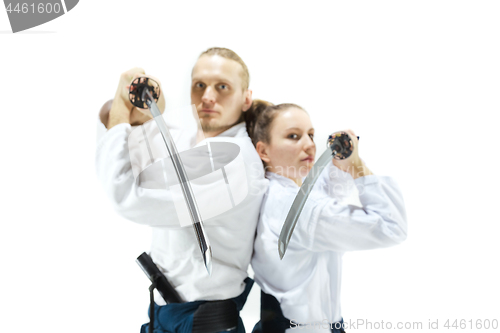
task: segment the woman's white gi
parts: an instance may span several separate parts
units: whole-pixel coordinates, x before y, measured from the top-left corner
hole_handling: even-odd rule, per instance
[[[385,176],[369,175],[355,179],[329,162],[318,179],[304,207],[294,231],[284,258],[280,260],[278,252],[278,238],[285,219],[299,188],[292,180],[268,171],[265,176],[270,180],[268,191],[263,200],[252,261],[256,281],[263,291],[274,296],[280,302],[284,317],[297,323],[334,322],[341,320],[340,295],[342,256],[345,251],[373,249],[397,244],[405,240],[407,232],[406,215],[401,191],[393,179]],[[356,199],[356,186],[359,192],[359,200]],[[353,205],[353,196],[358,205]]]

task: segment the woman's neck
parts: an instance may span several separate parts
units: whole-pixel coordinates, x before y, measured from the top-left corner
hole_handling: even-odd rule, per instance
[[[296,183],[300,188],[302,184],[302,179],[300,178],[289,178]]]
[[[269,166],[265,165],[266,172],[267,171],[272,172],[286,178],[290,179],[296,184],[300,187],[302,186],[302,178],[293,178],[285,175],[284,176],[282,172],[276,172],[279,170],[277,170],[271,166]]]

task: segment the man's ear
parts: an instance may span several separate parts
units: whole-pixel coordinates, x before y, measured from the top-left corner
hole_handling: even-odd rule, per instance
[[[268,148],[266,144],[261,141],[258,141],[256,145],[256,150],[262,161],[266,162],[264,163],[268,163],[270,162],[270,158],[268,154]]]
[[[245,98],[244,103],[242,107],[242,111],[244,112],[248,110],[251,106],[253,101],[252,98],[252,90],[248,89],[247,89],[245,93]]]

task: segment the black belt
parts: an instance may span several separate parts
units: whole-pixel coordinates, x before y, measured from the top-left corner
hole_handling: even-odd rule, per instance
[[[261,313],[260,328],[258,324],[254,329],[253,333],[285,333],[286,329],[295,328],[291,326],[290,320],[283,315],[280,304],[277,299],[273,296],[262,291],[261,292]],[[345,333],[342,327],[343,321],[339,322],[340,325],[333,325],[331,331],[331,332],[336,333]],[[335,327],[341,327],[338,329]]]
[[[208,333],[226,331],[236,328],[238,324],[239,314],[234,301],[230,300],[224,300],[220,301],[210,301],[200,305],[196,311],[194,312],[193,321],[192,333]]]
[[[214,333],[222,331],[228,331],[236,328],[239,321],[239,313],[235,301],[230,300],[208,301],[200,305],[193,314],[193,322],[192,333]],[[150,295],[150,315],[149,332],[153,332],[154,318],[154,289],[157,289],[167,303],[184,303],[181,298],[147,253],[143,253],[137,258],[137,262],[146,274],[153,284],[149,287]]]
[[[290,328],[290,320],[285,317],[284,316],[281,309],[280,304],[277,299],[273,296],[261,291],[261,325],[262,333],[284,333],[286,329]]]
[[[191,333],[213,333],[232,330],[236,328],[239,322],[239,313],[236,304],[233,300],[223,300],[221,301],[208,301],[200,305],[193,314],[193,323]],[[150,308],[150,320],[148,332],[156,332],[153,328],[155,307],[159,306],[153,303],[153,304]],[[141,326],[141,333],[146,333],[146,325]]]

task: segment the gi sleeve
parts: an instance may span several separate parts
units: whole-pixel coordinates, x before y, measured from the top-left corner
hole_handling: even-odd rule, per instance
[[[391,177],[373,175],[369,175],[353,180],[359,192],[359,197],[362,207],[346,204],[341,204],[336,198],[314,195],[309,197],[297,225],[299,242],[312,251],[316,252],[333,250],[334,251],[343,251],[364,250],[392,246],[400,243],[407,238],[407,222],[403,199],[400,189],[397,184]]]
[[[97,176],[116,212],[123,217],[136,223],[154,226],[179,226],[177,215],[170,191],[166,189],[150,189],[139,186],[138,180],[134,176],[131,163],[128,142],[128,138],[132,128],[130,124],[123,123],[115,126],[102,135],[97,144],[95,162]]]
[[[359,200],[357,196],[356,184],[355,184],[354,180],[350,174],[339,169],[332,162],[327,165],[320,175],[314,187],[322,191],[331,198],[336,199],[340,202],[347,200],[359,204]]]

